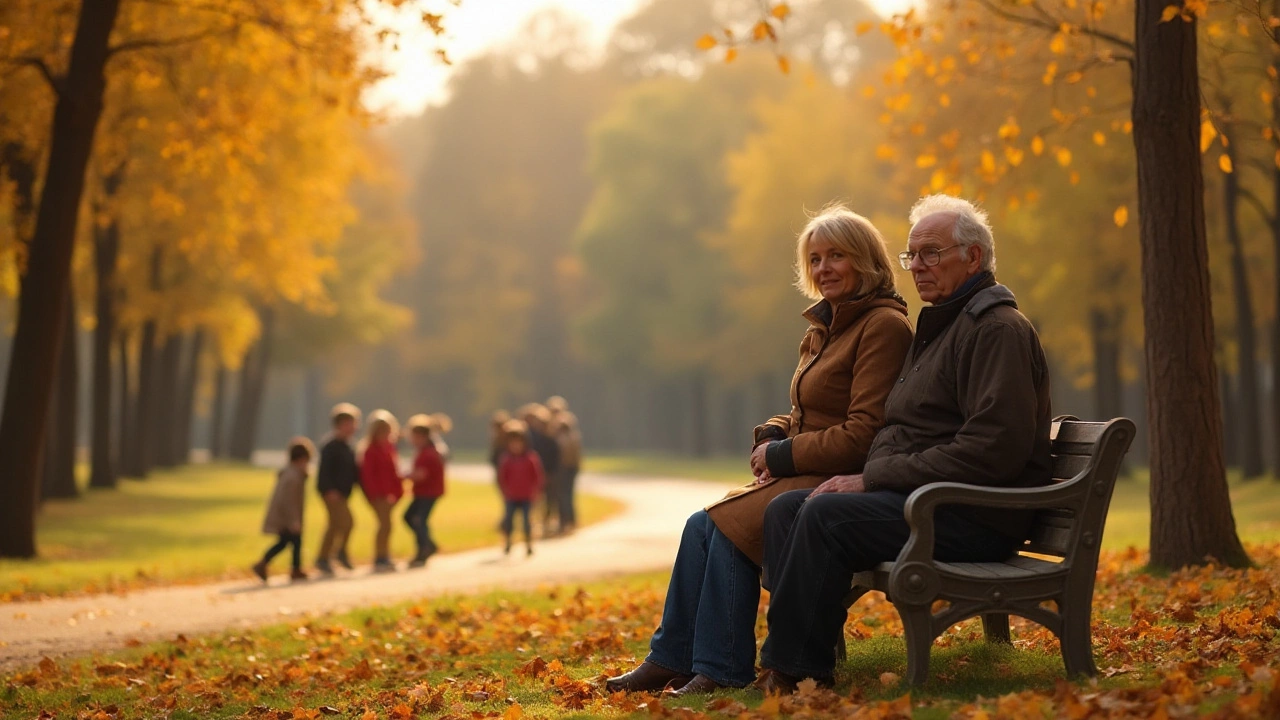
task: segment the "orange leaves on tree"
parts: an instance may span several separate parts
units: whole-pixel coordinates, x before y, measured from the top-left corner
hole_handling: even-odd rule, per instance
[[[1064,147],[1059,147],[1054,149],[1055,159],[1060,166],[1067,167],[1071,165],[1072,161],[1072,154],[1070,150]]]
[[[777,62],[780,70],[783,74],[789,74],[790,70],[790,63],[787,57],[783,55],[779,55],[777,58]]]
[[[1213,122],[1209,119],[1205,119],[1202,123],[1201,127],[1200,146],[1201,154],[1206,153],[1211,146],[1214,140],[1219,135]]]
[[[1226,154],[1221,154],[1218,160],[1218,165],[1221,171],[1228,174],[1233,173],[1233,164],[1230,156]]]
[[[791,8],[786,2],[774,5],[770,11],[770,15],[780,21],[784,21],[791,15]]]
[[[718,45],[717,39],[712,35],[708,33],[701,36],[695,43],[696,47],[701,50],[710,50]]]
[[[868,21],[864,21],[858,23],[855,27],[855,34],[860,37],[870,31],[874,28],[874,24]]]
[[[1127,206],[1122,205],[1115,210],[1113,214],[1113,220],[1116,226],[1122,228],[1126,226],[1129,218],[1129,214]]]

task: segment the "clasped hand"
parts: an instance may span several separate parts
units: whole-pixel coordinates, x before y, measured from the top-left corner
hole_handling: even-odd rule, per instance
[[[755,447],[752,452],[750,458],[750,466],[755,479],[755,484],[763,484],[773,479],[769,473],[766,461],[766,450],[768,443],[766,442]]]
[[[823,482],[810,493],[809,497],[816,495],[828,493],[859,493],[866,492],[866,486],[862,473],[853,475],[840,475],[834,476]]]

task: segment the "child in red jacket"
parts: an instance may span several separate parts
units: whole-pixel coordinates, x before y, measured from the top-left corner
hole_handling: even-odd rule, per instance
[[[415,457],[411,474],[413,498],[404,515],[404,520],[415,535],[418,548],[416,556],[409,564],[410,568],[422,567],[430,556],[436,553],[438,548],[431,537],[428,525],[429,517],[437,500],[444,494],[444,460],[433,438],[433,418],[423,413],[410,418],[408,422],[412,442],[417,452]]]
[[[403,494],[403,480],[399,473],[395,445],[398,429],[395,417],[389,411],[377,410],[369,416],[368,433],[359,453],[361,475],[360,479],[362,490],[376,514],[378,524],[375,540],[374,572],[391,572],[396,569],[389,556],[392,510]]]
[[[530,450],[527,436],[528,428],[522,420],[511,420],[503,426],[506,437],[506,451],[499,462],[498,477],[506,508],[501,526],[505,537],[504,553],[509,554],[511,549],[514,519],[517,510],[523,515],[523,526],[528,555],[533,555],[531,524],[530,515],[533,501],[538,497],[545,483],[545,476],[541,462],[536,453]]]

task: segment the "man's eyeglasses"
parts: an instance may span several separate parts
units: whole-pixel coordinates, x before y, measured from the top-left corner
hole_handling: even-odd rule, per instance
[[[925,266],[931,267],[939,264],[941,260],[941,254],[946,251],[954,248],[961,247],[960,243],[944,248],[937,248],[927,247],[917,252],[909,250],[899,253],[898,257],[900,265],[904,270],[909,270],[912,263],[918,254]]]

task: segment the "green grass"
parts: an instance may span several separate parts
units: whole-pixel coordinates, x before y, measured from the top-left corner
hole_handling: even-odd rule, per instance
[[[0,598],[117,589],[153,584],[248,576],[248,568],[274,540],[260,533],[265,506],[276,476],[274,470],[227,464],[209,464],[156,472],[145,481],[122,481],[118,489],[86,491],[78,500],[46,502],[38,518],[39,558],[33,561],[0,560]],[[496,544],[499,540],[495,527],[501,513],[501,502],[493,486],[453,481],[431,516],[432,534],[445,553]],[[351,502],[356,525],[349,546],[353,561],[370,562],[376,518],[358,490]],[[309,482],[303,541],[304,563],[310,565],[323,533],[326,516],[322,502]],[[579,511],[584,523],[595,522],[622,509],[615,500],[579,494]],[[392,539],[392,557],[407,558],[415,551],[414,541],[397,514]],[[287,558],[281,555],[274,563],[276,573],[287,569]]]

